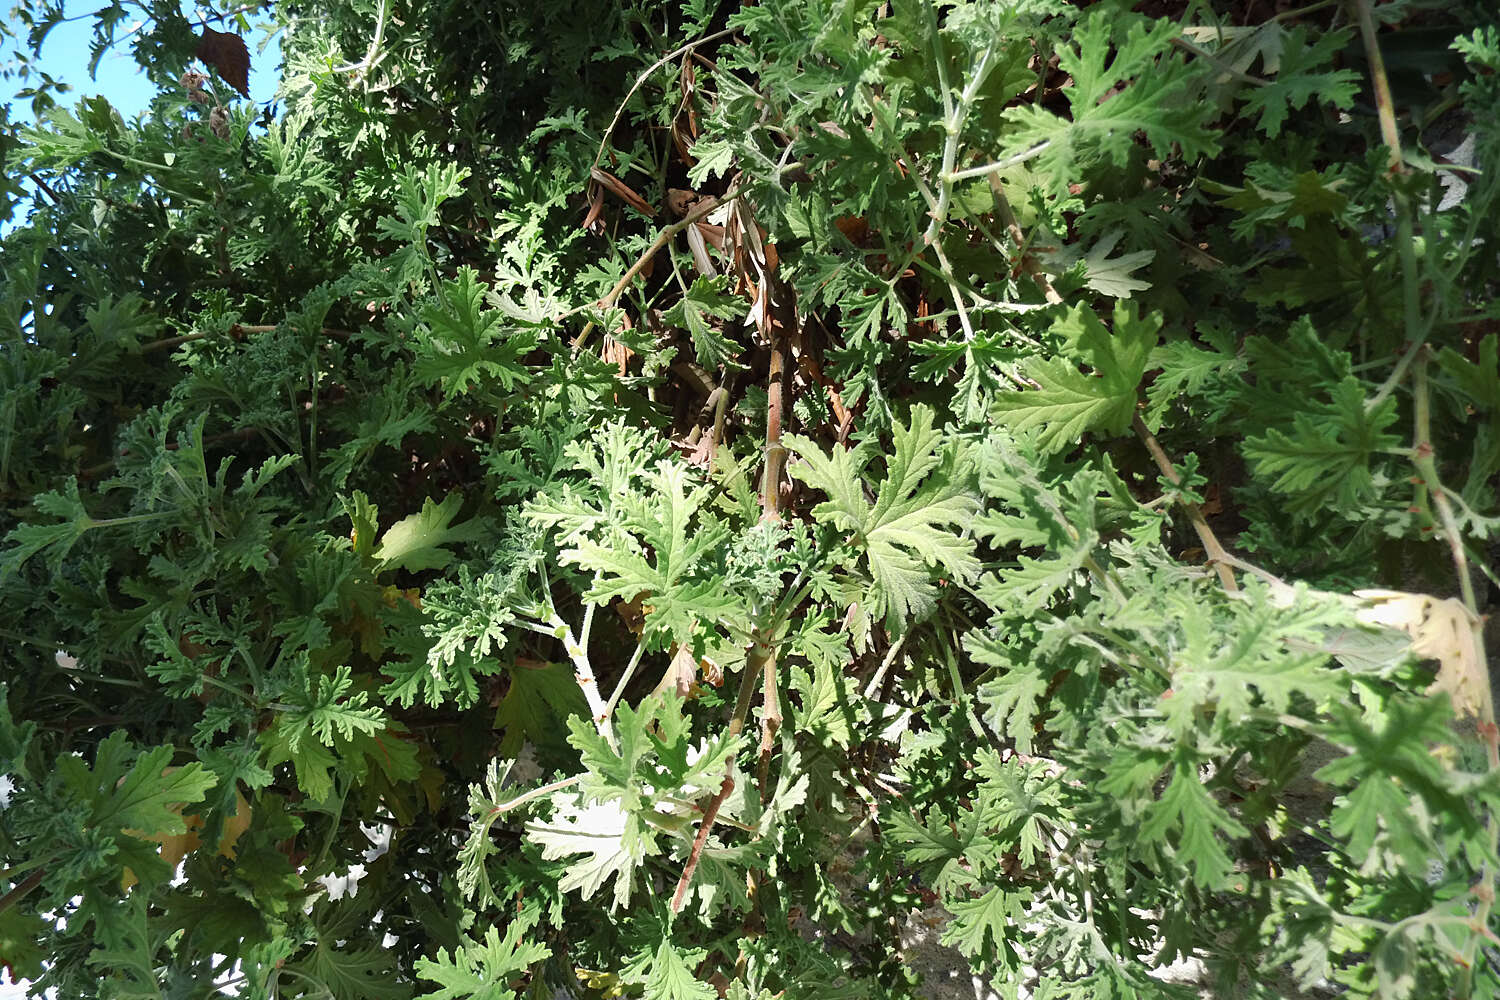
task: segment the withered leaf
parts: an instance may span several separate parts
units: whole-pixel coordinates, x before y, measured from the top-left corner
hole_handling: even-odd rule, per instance
[[[1445,599],[1426,594],[1381,590],[1357,590],[1355,594],[1367,603],[1356,615],[1363,622],[1405,632],[1411,639],[1411,651],[1419,657],[1439,661],[1438,676],[1428,692],[1447,691],[1458,715],[1479,713],[1488,681],[1475,618],[1462,601],[1452,598]]]
[[[656,210],[628,185],[612,174],[595,166],[590,172],[592,180],[617,196],[639,212],[649,217],[655,217]]]
[[[588,196],[589,210],[580,228],[587,230],[594,226],[602,213],[604,199],[602,187],[591,187]]]
[[[205,26],[195,53],[196,58],[217,72],[220,77],[244,97],[249,98],[248,80],[250,63],[248,48],[244,40],[237,34],[217,31]]]

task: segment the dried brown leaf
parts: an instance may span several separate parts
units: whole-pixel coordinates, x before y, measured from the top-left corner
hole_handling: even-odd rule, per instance
[[[1411,638],[1411,652],[1424,659],[1436,659],[1439,664],[1438,675],[1428,693],[1447,691],[1458,715],[1478,714],[1489,682],[1478,636],[1477,622],[1462,601],[1452,598],[1445,599],[1426,594],[1381,590],[1361,590],[1354,593],[1367,603],[1356,615],[1362,622],[1402,631]]]
[[[700,274],[710,277],[716,276],[718,271],[708,251],[707,244],[703,234],[695,224],[686,230],[687,241],[695,268]]]
[[[637,211],[649,217],[655,217],[656,210],[628,185],[612,174],[595,166],[590,172],[592,180],[620,198]]]
[[[244,97],[249,98],[248,80],[250,68],[250,59],[247,45],[239,35],[215,30],[205,26],[194,56],[209,67],[215,70],[222,79]]]
[[[602,213],[604,199],[603,188],[591,186],[588,196],[589,210],[580,228],[588,231],[597,223]]]

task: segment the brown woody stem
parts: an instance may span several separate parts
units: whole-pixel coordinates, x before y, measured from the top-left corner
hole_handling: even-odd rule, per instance
[[[787,454],[782,438],[787,400],[787,353],[790,349],[785,326],[773,325],[768,381],[767,423],[764,476],[762,486],[762,521],[780,522],[780,486]],[[769,762],[782,719],[776,677],[777,656],[774,646],[774,627],[763,623],[756,631],[754,638],[756,648],[765,651],[761,658],[763,695],[762,720],[757,775],[763,801],[769,797]]]
[[[718,813],[735,787],[733,776],[735,758],[732,754],[726,762],[724,779],[719,791],[704,809],[703,817],[670,906],[674,915],[680,912]],[[762,675],[761,657],[772,652],[770,647],[755,643],[748,655],[734,711],[728,727],[728,734],[731,739],[741,733],[753,699],[757,681]]]
[[[769,760],[782,719],[777,690],[776,669],[777,658],[774,642],[775,624],[765,621],[754,631],[728,733],[731,739],[742,732],[759,681],[764,700],[758,766],[758,777],[763,801],[767,798]],[[762,492],[763,520],[779,521],[780,478],[787,452],[781,441],[784,414],[787,338],[778,327],[773,339],[768,378],[768,405],[766,455]],[[671,909],[674,914],[680,912],[720,808],[734,789],[733,771],[735,760],[732,755],[726,763],[726,773],[720,790],[708,804],[672,900]]]
[[[677,222],[663,228],[656,237],[606,295],[592,304],[598,308],[606,310],[614,306],[625,289],[644,269],[659,251],[663,248],[679,233],[706,217],[723,204],[738,196],[739,190],[732,189],[716,201],[711,198],[706,199]],[[574,341],[574,352],[581,348],[596,325],[590,321]],[[565,316],[579,310],[573,309]]]
[[[1229,592],[1237,592],[1239,588],[1231,567],[1236,560],[1232,560],[1208,524],[1201,509],[1196,503],[1183,499],[1180,503],[1187,515],[1225,590]],[[1172,463],[1138,413],[1132,419],[1133,429],[1143,442],[1165,478],[1175,486],[1181,487],[1182,480]]]
[[[0,899],[0,913],[4,912],[19,902],[37,888],[46,876],[45,869],[38,869],[17,884]]]

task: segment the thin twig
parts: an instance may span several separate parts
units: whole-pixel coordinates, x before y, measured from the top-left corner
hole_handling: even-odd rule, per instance
[[[1187,514],[1226,592],[1238,592],[1239,588],[1231,567],[1230,557],[1207,522],[1200,507],[1194,502],[1181,498],[1180,503]],[[1145,445],[1165,478],[1175,486],[1180,487],[1182,480],[1169,458],[1138,413],[1133,416],[1132,427]]]
[[[38,887],[45,877],[46,873],[45,869],[38,869],[0,898],[0,913],[4,912],[19,902]]]
[[[1306,6],[1285,11],[1278,13],[1269,19],[1270,23],[1274,23],[1303,17],[1339,3],[1341,0],[1319,0]]]
[[[579,783],[586,775],[578,774],[548,784],[529,791],[511,800],[494,806],[487,817],[491,821],[499,816],[529,802],[561,789]]]
[[[663,228],[657,236],[607,294],[596,302],[567,311],[559,318],[564,319],[586,308],[596,308],[607,310],[613,307],[624,290],[644,269],[659,251],[667,245],[673,237],[712,213],[724,204],[739,196],[739,188],[733,188],[718,200],[707,199],[677,222]],[[580,349],[596,325],[591,322],[584,327],[574,342],[575,353]]]
[[[612,748],[617,746],[611,725],[610,710],[603,698],[586,649],[576,639],[570,626],[554,610],[546,623],[550,628],[550,634],[563,641],[566,652],[575,670],[575,679],[585,698],[597,732]]]
[[[1051,146],[1053,140],[1044,140],[1029,148],[1006,159],[953,172],[948,178],[954,183],[1003,171],[1033,159]]]
[[[618,125],[632,96],[655,71],[678,57],[708,43],[737,32],[739,27],[730,27],[708,35],[688,43],[660,58],[640,74],[619,105],[609,125],[601,137],[600,146],[592,166],[597,168],[602,161],[609,140],[614,130]]]
[[[1429,349],[1423,349],[1421,362],[1413,370],[1414,442],[1411,457],[1420,477],[1420,489],[1427,493],[1435,510],[1457,574],[1462,598],[1477,623],[1481,619],[1461,531],[1454,516],[1447,491],[1440,482],[1430,428],[1430,397],[1426,368],[1431,353]],[[1493,721],[1493,709],[1489,708],[1486,721]]]
[[[702,819],[691,849],[671,902],[671,910],[674,915],[680,912],[718,813],[735,787],[731,771],[733,760],[731,756],[719,791],[704,809]]]
[[[605,708],[606,713],[612,716],[615,709],[622,698],[628,684],[634,676],[645,650],[645,642],[638,642],[635,650],[627,664]]]
[[[704,808],[702,819],[670,905],[672,911],[675,915],[680,912],[718,813],[735,788],[733,776],[736,755],[731,754],[726,761],[724,778],[720,789]],[[770,649],[755,642],[748,655],[734,711],[728,727],[728,735],[732,739],[740,734],[757,686],[756,681],[761,675],[761,657]]]
[[[780,522],[779,504],[780,482],[786,459],[786,449],[782,442],[782,428],[785,403],[785,337],[779,334],[773,338],[770,357],[768,378],[767,423],[764,468],[762,480],[762,521]]]
[[[1271,86],[1271,81],[1246,73],[1229,65],[1213,53],[1182,37],[1175,37],[1169,40],[1174,47],[1204,60],[1223,73],[1240,82],[1256,86]]]
[[[988,47],[980,54],[969,79],[956,103],[952,101],[946,77],[945,59],[941,42],[941,32],[936,25],[936,16],[930,6],[928,12],[937,51],[937,70],[945,106],[944,128],[946,133],[938,179],[937,205],[932,210],[932,218],[924,235],[924,243],[931,244],[937,241],[942,226],[946,223],[955,184],[960,179],[954,172],[958,157],[962,131],[980,89],[993,68],[991,64],[992,49]]]
[[[377,10],[376,21],[376,29],[363,59],[356,63],[352,63],[333,68],[332,73],[348,73],[361,72],[371,67],[382,42],[387,18],[388,8],[388,0],[380,0]]]
[[[940,273],[946,284],[952,297],[964,336],[965,342],[973,342],[975,334],[963,293],[959,286],[952,266],[944,250],[941,239],[937,239],[932,244],[940,266]]]
[[[783,442],[783,430],[788,414],[791,368],[789,364],[798,319],[788,291],[780,288],[772,265],[760,274],[762,286],[758,292],[766,301],[762,327],[769,340],[770,352],[767,377],[767,414],[762,485],[762,522],[780,523],[781,485],[788,452]],[[778,690],[776,637],[777,623],[783,620],[780,605],[769,609],[757,608],[756,625],[751,636],[753,649],[758,652],[754,659],[761,675],[763,697],[757,778],[763,802],[770,797],[769,766],[782,720]],[[746,210],[740,213],[747,233],[754,235],[756,223]]]
[[[1365,51],[1370,68],[1371,81],[1383,140],[1388,150],[1388,168],[1393,173],[1403,172],[1403,159],[1395,116],[1393,100],[1377,37],[1369,0],[1354,0],[1356,12]]]
[[[763,801],[767,795],[769,758],[782,719],[777,691],[775,632],[782,615],[773,609],[754,631],[728,733],[731,739],[741,734],[759,679],[764,699],[758,769]],[[762,488],[763,520],[779,521],[779,491],[780,469],[784,466],[786,450],[781,441],[784,399],[786,337],[783,329],[773,338],[768,387],[769,392],[765,467]],[[726,762],[724,778],[719,791],[707,806],[671,903],[673,914],[680,912],[720,808],[736,786],[733,777],[735,758],[732,754]]]
[[[1292,592],[1294,588],[1283,579],[1263,568],[1224,551],[1219,557],[1228,565],[1258,578],[1270,586],[1273,592],[1279,592],[1285,594]]]
[[[51,198],[53,202],[60,205],[63,199],[58,195],[56,191],[43,180],[34,172],[28,172],[26,176],[30,180],[41,190]]]
[[[1040,266],[1026,251],[1026,238],[1004,192],[1003,183],[996,174],[990,174],[988,181],[996,211],[1015,245],[1020,267],[1031,276],[1041,290],[1046,301],[1054,306],[1064,301]]]
[[[1424,327],[1420,317],[1420,280],[1416,253],[1411,202],[1400,189],[1394,192],[1397,227],[1397,248],[1402,262],[1403,308],[1406,339],[1409,345],[1393,372],[1373,398],[1366,403],[1365,413],[1369,414],[1393,391],[1424,345],[1430,326]],[[1395,119],[1394,105],[1377,38],[1368,0],[1355,0],[1362,38],[1369,63],[1371,78],[1383,139],[1388,151],[1388,168],[1393,175],[1404,172],[1404,161]]]
[[[878,694],[890,667],[894,662],[903,647],[907,637],[910,633],[903,634],[892,644],[863,691],[863,697],[867,700],[874,700]]]

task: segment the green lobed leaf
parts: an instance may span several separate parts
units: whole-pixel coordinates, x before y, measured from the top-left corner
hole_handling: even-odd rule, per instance
[[[486,379],[493,379],[507,392],[529,377],[529,371],[520,360],[538,345],[535,332],[525,328],[504,331],[504,313],[483,308],[485,290],[480,286],[476,271],[468,267],[460,269],[456,279],[443,285],[441,301],[427,306],[423,312],[425,327],[420,328],[413,374],[426,384],[442,384],[447,400],[465,393],[471,386],[483,386]]]
[[[952,913],[952,921],[943,932],[940,942],[956,949],[970,959],[978,958],[985,950],[986,941],[997,950],[1003,949],[1026,919],[1027,905],[1032,895],[1029,889],[1011,890],[1001,886],[993,886],[983,893],[970,899],[957,901],[947,904]]]
[[[668,939],[663,939],[656,951],[646,979],[644,996],[649,1000],[715,1000],[720,994],[711,985],[696,978]]]
[[[436,505],[430,498],[424,500],[421,512],[409,515],[392,525],[382,536],[373,556],[382,570],[402,569],[416,571],[442,568],[452,560],[453,554],[445,547],[479,538],[483,526],[475,519],[453,527],[452,522],[462,508],[463,500],[461,494],[451,493]]]
[[[1114,331],[1110,331],[1087,306],[1079,305],[1069,310],[1055,328],[1065,343],[1065,358],[1032,359],[1023,368],[1038,388],[998,393],[993,407],[996,417],[1017,431],[1041,428],[1037,441],[1042,450],[1052,452],[1075,446],[1085,432],[1096,431],[1119,434],[1128,428],[1136,409],[1136,393],[1163,319],[1155,312],[1139,318],[1132,303],[1118,302],[1113,313]],[[1092,372],[1080,373],[1075,362],[1087,364]]]
[[[736,320],[742,318],[746,310],[746,302],[728,291],[728,277],[697,277],[678,303],[663,314],[663,322],[685,327],[691,336],[698,361],[711,370],[734,362],[742,350],[713,320]]]
[[[1370,464],[1377,454],[1399,447],[1402,440],[1388,430],[1398,417],[1396,399],[1388,398],[1367,412],[1364,386],[1354,377],[1345,377],[1334,387],[1329,401],[1295,412],[1289,433],[1272,427],[1264,435],[1248,437],[1243,448],[1257,475],[1267,479],[1271,488],[1290,497],[1288,508],[1299,515],[1308,515],[1329,502],[1348,509],[1367,499],[1375,488],[1375,473]]]
[[[1000,669],[1000,673],[979,686],[977,696],[986,722],[1000,734],[1012,742],[1019,753],[1032,754],[1034,747],[1035,718],[1042,712],[1041,701],[1049,686],[1048,678],[1029,664],[1017,662],[997,637],[971,632],[964,640],[964,647],[977,662]]]
[[[636,871],[648,856],[657,852],[654,841],[642,828],[642,824],[617,801],[606,801],[583,805],[580,797],[572,794],[553,795],[553,814],[549,820],[534,820],[526,824],[526,838],[542,848],[542,856],[548,860],[568,859],[569,863],[557,886],[559,892],[579,891],[582,898],[588,900],[611,879],[615,882],[609,910],[629,905]]]
[[[511,1000],[518,996],[525,975],[531,966],[549,956],[552,950],[544,944],[522,939],[527,929],[521,921],[512,921],[502,938],[497,927],[490,926],[479,940],[468,939],[450,955],[446,949],[440,949],[435,959],[419,958],[414,969],[418,976],[440,987],[420,995],[419,1000]]]
[[[938,591],[932,580],[934,569],[947,573],[955,583],[968,584],[979,571],[972,544],[965,536],[977,507],[971,484],[975,469],[967,447],[933,427],[934,411],[920,404],[912,409],[910,423],[893,427],[893,450],[871,504],[864,496],[864,475],[875,454],[873,444],[865,443],[852,450],[839,445],[827,456],[813,442],[798,435],[786,435],[787,446],[803,461],[788,468],[791,476],[829,495],[812,513],[841,529],[854,532],[853,546],[862,552],[872,580],[873,608],[895,629],[927,616],[936,608]]]
[[[661,461],[641,478],[647,491],[631,492],[612,498],[619,507],[624,533],[603,536],[602,540],[581,539],[560,554],[563,560],[598,574],[587,598],[598,604],[617,597],[629,601],[642,597],[647,605],[643,632],[659,643],[689,641],[702,623],[713,622],[736,607],[734,596],[725,592],[721,579],[714,571],[729,528],[704,507],[710,491],[704,486],[689,486],[687,468],[675,462]]]
[[[1328,31],[1309,41],[1307,25],[1297,25],[1289,29],[1277,31],[1274,53],[1268,48],[1264,58],[1267,72],[1276,75],[1268,85],[1252,88],[1246,93],[1245,111],[1259,115],[1258,127],[1273,140],[1280,134],[1290,111],[1302,109],[1314,98],[1333,108],[1347,109],[1352,106],[1360,85],[1359,73],[1349,68],[1325,69],[1349,44],[1351,33],[1348,29]]]

